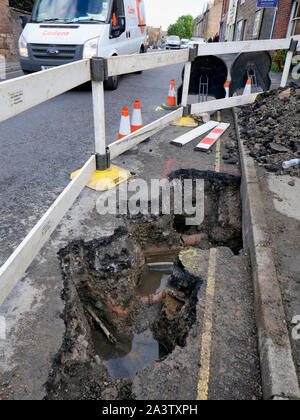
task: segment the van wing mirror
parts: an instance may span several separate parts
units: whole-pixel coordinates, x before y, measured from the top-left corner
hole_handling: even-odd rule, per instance
[[[115,38],[115,37],[119,37],[126,29],[126,20],[124,16],[120,16],[122,17],[118,17],[117,21],[117,25],[114,25],[114,19],[112,19],[111,24],[111,36]]]
[[[118,23],[118,24],[120,28],[121,33],[125,32],[126,28],[126,21],[125,17],[121,16],[120,18],[119,16]]]
[[[21,25],[23,28],[23,30],[28,22],[28,20],[27,16],[22,15],[20,16],[19,17],[19,18]]]

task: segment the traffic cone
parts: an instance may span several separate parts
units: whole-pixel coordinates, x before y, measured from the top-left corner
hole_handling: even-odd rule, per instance
[[[142,128],[143,127],[141,109],[140,100],[136,98],[135,102],[132,116],[131,125],[131,131],[132,133]]]
[[[118,139],[121,139],[125,137],[131,133],[130,119],[128,109],[127,107],[123,107],[122,113]]]
[[[246,84],[243,94],[243,95],[247,95],[251,94],[252,82],[252,81],[251,77],[249,77]]]
[[[228,80],[227,80],[224,86],[226,93],[226,97],[224,98],[229,98],[230,81]]]
[[[173,78],[171,81],[168,97],[167,100],[167,105],[170,106],[176,106],[177,104],[176,98],[175,81]]]

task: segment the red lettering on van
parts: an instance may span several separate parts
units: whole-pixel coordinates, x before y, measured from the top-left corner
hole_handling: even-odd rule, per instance
[[[41,34],[44,36],[67,36],[71,33],[67,32],[60,32],[56,31],[52,32],[48,31],[45,31]]]

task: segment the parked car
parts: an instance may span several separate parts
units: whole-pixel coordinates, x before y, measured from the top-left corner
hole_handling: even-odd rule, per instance
[[[144,0],[137,1],[129,0],[91,0],[87,1],[75,0],[54,1],[44,0],[36,0],[30,21],[24,20],[23,24],[24,28],[19,40],[19,51],[21,67],[25,74],[48,69],[60,65],[83,59],[87,59],[97,56],[105,57],[141,53],[146,52],[147,35]],[[113,90],[117,88],[119,77],[115,76],[105,81],[106,88]]]
[[[183,48],[188,48],[189,45],[188,45],[190,41],[187,39],[182,39],[181,42],[181,47],[179,48],[185,49]]]
[[[206,42],[205,38],[201,37],[192,37],[189,42],[188,45],[189,48],[193,48],[195,44],[201,44],[206,43]]]
[[[169,36],[167,39],[166,44],[166,48],[167,50],[172,49],[180,49],[181,45],[181,41],[179,36]]]

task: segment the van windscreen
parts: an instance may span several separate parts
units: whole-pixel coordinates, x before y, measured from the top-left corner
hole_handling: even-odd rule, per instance
[[[35,5],[32,16],[32,22],[58,21],[67,22],[87,22],[89,23],[106,22],[108,15],[111,0],[38,0]]]

